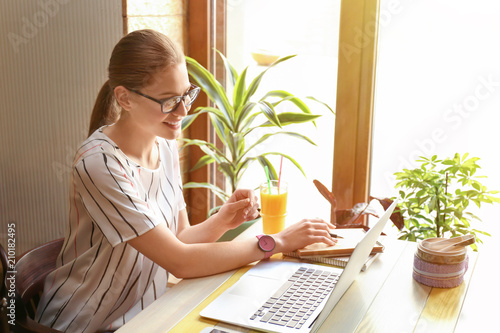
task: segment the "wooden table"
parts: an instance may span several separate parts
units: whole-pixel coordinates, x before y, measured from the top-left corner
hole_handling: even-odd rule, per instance
[[[488,247],[483,248],[480,255],[469,250],[469,268],[462,284],[456,288],[448,289],[432,288],[418,283],[412,278],[413,258],[417,243],[394,240],[385,240],[386,249],[352,285],[337,305],[321,328],[320,332],[399,332],[487,332],[500,331],[496,323],[499,312],[500,287],[498,281],[496,251]],[[219,293],[241,274],[241,271],[233,271],[209,277],[182,280],[118,331],[118,333],[157,332],[199,332],[204,327],[212,326],[217,323],[199,318],[198,312],[214,297],[214,290]],[[258,222],[238,237],[252,236],[260,233],[261,225]]]

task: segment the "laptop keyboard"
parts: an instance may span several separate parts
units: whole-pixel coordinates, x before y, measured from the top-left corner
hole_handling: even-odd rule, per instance
[[[250,319],[286,327],[300,329],[314,311],[333,289],[338,280],[339,274],[316,269],[309,269],[301,267],[284,283],[276,293],[267,300],[263,306],[252,315]]]

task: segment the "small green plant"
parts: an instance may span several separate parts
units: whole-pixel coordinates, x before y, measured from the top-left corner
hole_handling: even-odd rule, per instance
[[[410,170],[406,169],[395,173],[397,183],[395,188],[402,188],[399,192],[399,206],[404,218],[404,228],[400,235],[400,239],[415,241],[419,239],[434,237],[454,237],[469,234],[474,234],[477,241],[482,242],[479,238],[478,234],[490,236],[487,232],[481,231],[472,227],[470,222],[481,219],[471,212],[471,201],[480,209],[482,203],[500,203],[500,198],[493,196],[500,191],[490,191],[477,180],[485,176],[476,176],[476,171],[480,168],[477,157],[469,158],[467,153],[461,157],[457,152],[454,157],[441,160],[435,155],[429,159],[421,156],[418,161],[421,167]]]
[[[312,140],[300,133],[282,130],[285,125],[313,122],[321,115],[313,115],[305,102],[298,97],[283,90],[278,90],[256,93],[264,75],[271,68],[295,56],[280,58],[254,78],[248,86],[246,82],[248,66],[239,74],[224,56],[218,52],[224,62],[229,78],[226,88],[206,69],[195,60],[186,56],[187,67],[191,80],[203,90],[216,107],[205,106],[197,108],[189,115],[183,119],[182,128],[186,128],[201,114],[205,113],[209,115],[216,134],[224,146],[224,150],[211,143],[203,140],[184,139],[184,147],[191,146],[197,146],[206,154],[201,157],[192,170],[214,163],[229,182],[230,189],[224,190],[212,184],[191,182],[184,184],[184,188],[208,188],[224,202],[237,187],[242,176],[251,163],[258,161],[263,168],[268,167],[271,179],[277,179],[278,175],[275,169],[267,157],[274,155],[281,156],[290,161],[304,174],[304,170],[294,158],[278,151],[255,154],[256,148],[270,138],[276,135],[284,135],[315,144]],[[291,103],[297,112],[277,112],[276,107],[282,103]],[[269,131],[256,140],[249,139],[249,134],[259,128],[269,129]],[[335,114],[329,106],[311,97],[306,97],[322,104]]]

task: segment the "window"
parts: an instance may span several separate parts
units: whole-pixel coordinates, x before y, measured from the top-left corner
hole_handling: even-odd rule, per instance
[[[147,28],[156,30],[166,34],[182,47],[184,43],[185,34],[184,30],[185,12],[185,2],[181,0],[150,0],[146,1],[132,0],[123,0],[124,31],[129,32]]]
[[[258,65],[252,57],[252,52],[264,52],[281,56],[297,54],[294,58],[278,65],[267,72],[260,86],[263,91],[282,89],[303,98],[313,113],[322,115],[317,122],[317,128],[311,123],[287,126],[285,130],[295,131],[307,136],[318,145],[314,146],[304,141],[284,136],[276,136],[266,144],[265,151],[278,151],[293,157],[305,171],[307,178],[290,162],[284,159],[283,164],[282,179],[289,183],[288,211],[290,215],[307,217],[320,216],[328,219],[330,215],[330,205],[317,191],[312,181],[316,178],[327,187],[331,188],[335,120],[335,116],[323,106],[304,97],[312,96],[326,103],[335,110],[337,77],[340,1],[320,0],[309,2],[294,0],[243,0],[228,3],[227,12],[227,57],[239,73],[248,66],[247,84],[266,67]],[[266,177],[260,165],[256,161],[246,172],[240,183],[241,187],[254,187]],[[253,138],[249,139],[253,142],[268,131],[253,131]],[[279,169],[280,158],[270,159],[276,169]],[[284,102],[279,110],[284,111],[292,107]]]
[[[420,155],[431,156],[436,154],[440,157],[452,157],[456,152],[480,158],[481,174],[489,177],[481,182],[491,190],[500,190],[500,175],[498,168],[500,161],[496,146],[500,114],[498,106],[500,101],[500,47],[497,42],[500,38],[500,4],[494,1],[441,1],[427,2],[382,0],[380,14],[380,34],[378,56],[373,145],[373,156],[370,193],[380,196],[395,196],[393,173],[403,168],[411,168],[415,159]],[[483,205],[476,214],[484,221],[477,228],[494,232],[498,213],[498,205]]]
[[[334,141],[333,181],[336,185],[332,190],[336,195],[339,208],[352,208],[354,204],[366,200],[368,189],[372,116],[377,34],[378,28],[378,0],[348,0],[333,5],[340,6],[340,13],[329,20],[330,26],[340,26],[338,34],[322,36],[324,43],[338,38],[339,48],[337,86],[333,85],[331,93],[325,97],[315,93],[316,98],[322,98],[327,102],[334,101],[336,108]],[[190,0],[187,6],[187,54],[196,59],[219,77],[219,70],[214,67],[216,55],[213,48],[225,52],[236,67],[244,65],[243,58],[237,61],[226,40],[226,36],[234,35],[243,26],[239,20],[236,25],[226,24],[226,18],[237,17],[238,12],[241,14],[247,1],[218,1]],[[316,7],[327,2],[316,1],[302,4],[294,1],[274,1],[259,2],[261,15],[253,25],[263,25],[263,17],[271,8],[280,9],[267,20],[276,21],[282,16],[300,17],[292,24],[299,25],[311,17],[321,17],[323,8]],[[196,209],[187,210],[193,224],[204,220],[209,209],[214,202],[206,191],[197,189],[189,191],[185,195],[188,206]],[[202,114],[189,128],[188,137],[211,140],[210,125],[208,119],[204,119]],[[213,182],[216,175],[205,167],[188,173],[186,181]],[[196,151],[189,154],[189,165],[193,166],[202,155],[196,155]],[[331,161],[323,156],[319,157],[311,160],[331,165]],[[284,11],[294,5],[299,11],[294,15]],[[208,105],[209,101],[198,98],[198,106]],[[310,183],[314,177],[322,180],[318,174],[311,173]],[[310,206],[307,210],[308,215],[314,214],[314,208]],[[327,204],[319,195],[317,201]],[[324,181],[325,186],[332,188],[328,181]],[[274,2],[283,6],[271,6]],[[304,16],[297,13],[307,13],[308,18]],[[301,200],[302,207],[306,207]],[[304,31],[310,30],[307,26]]]

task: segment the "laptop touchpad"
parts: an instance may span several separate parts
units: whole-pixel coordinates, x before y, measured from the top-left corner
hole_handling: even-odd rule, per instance
[[[238,283],[229,291],[230,294],[239,296],[252,298],[259,299],[263,297],[266,299],[272,295],[274,290],[276,290],[283,282],[283,281],[271,279],[266,278],[257,276],[247,276],[244,278],[240,279]]]

